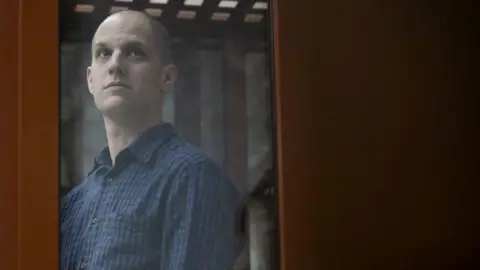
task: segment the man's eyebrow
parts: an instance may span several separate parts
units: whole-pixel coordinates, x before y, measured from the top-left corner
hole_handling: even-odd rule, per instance
[[[93,47],[94,50],[100,48],[105,48],[109,46],[105,43],[103,42],[97,42],[99,43],[94,43],[92,47]]]

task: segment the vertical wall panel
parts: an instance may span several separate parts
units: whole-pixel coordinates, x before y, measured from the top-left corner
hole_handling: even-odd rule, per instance
[[[223,58],[221,51],[209,51],[203,50],[199,52],[199,59],[201,67],[199,76],[201,92],[201,141],[202,149],[217,162],[220,166],[224,166],[225,147],[224,142],[224,122],[223,85],[222,81],[223,77],[222,62]]]
[[[233,180],[241,190],[245,190],[247,185],[248,149],[248,125],[246,113],[245,70],[245,52],[243,44],[241,40],[227,39],[224,45],[224,96],[225,116],[224,120],[225,134],[225,150],[226,166]]]

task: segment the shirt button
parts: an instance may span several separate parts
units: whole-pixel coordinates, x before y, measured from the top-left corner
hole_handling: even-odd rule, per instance
[[[81,263],[80,265],[80,269],[86,269],[86,264],[85,263]]]
[[[110,176],[108,176],[106,180],[108,181],[106,182],[110,182],[109,183],[113,181],[113,178]]]
[[[98,222],[98,218],[96,217],[95,217],[92,219],[92,223],[95,224]]]

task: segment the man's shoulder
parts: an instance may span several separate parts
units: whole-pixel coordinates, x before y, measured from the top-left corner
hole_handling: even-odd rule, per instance
[[[158,158],[170,163],[170,167],[174,168],[178,170],[182,170],[190,168],[199,164],[206,164],[214,167],[221,171],[221,169],[213,159],[201,149],[193,144],[185,140],[179,138],[175,138],[173,142],[169,145],[167,151],[161,154]]]
[[[174,142],[171,143],[166,153],[158,158],[164,160],[159,162],[157,166],[164,166],[165,162],[171,164],[167,166],[169,172],[177,176],[186,181],[195,181],[200,180],[206,184],[213,184],[226,185],[236,190],[236,186],[231,180],[224,168],[204,151],[197,146],[183,139],[176,138]]]

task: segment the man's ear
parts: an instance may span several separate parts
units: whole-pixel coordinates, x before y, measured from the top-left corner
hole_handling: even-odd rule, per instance
[[[162,84],[163,86],[162,91],[164,92],[171,87],[172,87],[176,80],[178,75],[178,70],[176,66],[172,64],[168,64],[170,65],[166,65],[163,69],[162,78]]]
[[[86,79],[87,77],[87,82],[88,88],[90,93],[93,94],[92,91],[93,91],[93,87],[91,71],[91,66],[88,66],[87,69],[87,74]]]

